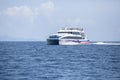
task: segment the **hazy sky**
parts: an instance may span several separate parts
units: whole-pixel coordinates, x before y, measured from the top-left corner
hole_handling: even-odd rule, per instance
[[[116,41],[120,41],[120,0],[0,0],[0,41],[9,40],[38,40],[36,41],[46,40],[46,39],[51,33],[55,33],[60,29],[67,26],[68,27],[83,27],[87,35],[90,40],[97,40],[101,41],[102,40],[107,41],[105,40],[111,41],[115,40]]]

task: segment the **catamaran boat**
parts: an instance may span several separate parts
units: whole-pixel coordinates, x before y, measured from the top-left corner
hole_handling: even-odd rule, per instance
[[[90,43],[86,36],[84,31],[83,28],[64,28],[60,30],[56,33],[58,34],[53,34],[48,37],[47,40],[47,44],[52,45],[76,45],[85,44],[89,44]]]

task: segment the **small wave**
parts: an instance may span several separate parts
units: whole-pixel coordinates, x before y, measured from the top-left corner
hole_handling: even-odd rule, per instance
[[[120,41],[119,43],[115,42],[96,42],[91,44],[98,45],[120,45]]]

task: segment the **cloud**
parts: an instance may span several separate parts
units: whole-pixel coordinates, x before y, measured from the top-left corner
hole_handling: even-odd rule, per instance
[[[53,2],[49,1],[50,2],[42,3],[40,6],[41,8],[50,12],[53,12],[55,8],[55,6]]]
[[[0,15],[4,15],[13,16],[20,15],[29,17],[37,14],[37,15],[43,13],[43,14],[46,13],[48,14],[54,11],[55,7],[54,3],[50,1],[47,2],[39,4],[41,5],[33,9],[29,8],[31,7],[25,6],[14,6],[6,9],[2,11],[0,11]]]
[[[21,15],[26,16],[32,16],[33,14],[33,12],[29,7],[25,6],[13,6],[15,7],[7,8],[7,9],[2,11],[1,14],[11,16]]]
[[[55,6],[53,2],[49,1],[48,2],[42,3],[41,3],[39,7],[36,7],[34,11],[35,13],[35,15],[41,14],[48,15],[54,12],[55,8]]]

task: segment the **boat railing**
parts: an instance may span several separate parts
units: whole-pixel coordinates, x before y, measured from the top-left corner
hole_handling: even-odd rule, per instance
[[[62,28],[62,30],[78,30],[83,31],[83,28]]]

